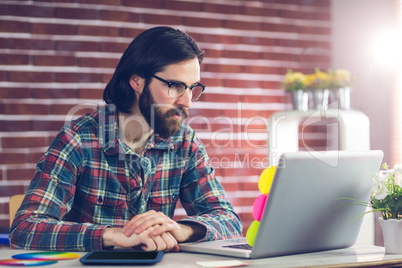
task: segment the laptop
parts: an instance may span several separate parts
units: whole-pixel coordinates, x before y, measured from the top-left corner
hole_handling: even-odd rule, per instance
[[[248,249],[242,248],[248,246],[245,238],[185,243],[180,244],[181,251],[213,254],[252,259],[322,251],[349,247],[355,244],[363,220],[363,216],[353,223],[354,218],[366,211],[366,207],[357,205],[341,206],[352,203],[352,201],[338,198],[346,197],[368,202],[373,184],[373,175],[379,170],[383,156],[383,151],[367,151],[337,151],[315,152],[297,152],[285,153],[280,157],[263,213],[253,247]]]

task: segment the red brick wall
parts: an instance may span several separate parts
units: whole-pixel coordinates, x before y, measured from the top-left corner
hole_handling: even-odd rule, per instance
[[[228,197],[232,202],[247,228],[252,219],[251,212],[252,203],[258,194],[257,182],[263,167],[267,165],[267,128],[266,119],[274,112],[291,108],[288,97],[280,87],[280,82],[288,69],[311,73],[316,65],[324,70],[330,66],[330,0],[268,0],[264,1],[200,0],[180,0],[174,1],[152,0],[49,0],[13,1],[1,0],[0,8],[0,227],[8,228],[8,199],[10,195],[24,193],[35,170],[35,164],[47,148],[76,105],[86,106],[89,111],[101,103],[102,91],[109,80],[120,57],[133,37],[145,29],[159,25],[167,25],[182,29],[192,36],[206,53],[206,58],[202,66],[202,83],[208,87],[200,102],[193,103],[189,122],[204,142],[216,169],[216,174],[226,189]],[[178,210],[178,217],[184,212]]]

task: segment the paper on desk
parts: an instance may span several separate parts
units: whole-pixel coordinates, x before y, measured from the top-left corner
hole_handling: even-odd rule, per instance
[[[242,267],[246,266],[250,264],[250,262],[244,262],[237,260],[230,260],[226,261],[202,261],[196,262],[196,264],[202,267],[207,268],[217,268],[236,267]]]

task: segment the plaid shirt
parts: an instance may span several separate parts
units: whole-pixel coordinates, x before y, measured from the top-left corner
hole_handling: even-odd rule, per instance
[[[182,124],[180,131],[167,140],[153,135],[141,156],[137,154],[119,139],[118,114],[111,104],[89,115],[84,116],[64,126],[37,165],[37,170],[21,206],[17,212],[10,233],[11,248],[26,249],[79,251],[102,250],[102,232],[108,227],[123,227],[124,223],[136,215],[152,209],[173,217],[176,205],[179,199],[188,216],[180,222],[191,221],[199,223],[206,227],[207,232],[202,241],[239,237],[242,229],[241,222],[226,198],[222,186],[216,179],[203,144],[188,125]]]

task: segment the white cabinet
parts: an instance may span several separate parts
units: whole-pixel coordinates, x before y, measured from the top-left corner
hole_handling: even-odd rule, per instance
[[[359,111],[349,110],[328,109],[326,110],[310,110],[305,112],[297,111],[284,111],[275,113],[269,118],[268,133],[268,155],[271,165],[277,165],[280,155],[285,152],[292,152],[299,151],[299,145],[304,146],[303,150],[315,150],[304,143],[303,137],[305,128],[319,122],[326,124],[327,128],[327,150],[370,150],[370,138],[369,119],[365,114]],[[357,240],[357,244],[369,244],[374,245],[374,213],[368,213],[364,218],[361,230]]]
[[[369,120],[367,116],[360,111],[348,110],[329,109],[327,110],[310,110],[305,112],[295,111],[288,111],[276,112],[269,118],[268,133],[268,154],[272,164],[275,164],[283,152],[292,152],[299,151],[299,140],[303,143],[304,128],[310,126],[315,123],[324,122],[328,122],[327,126],[328,132],[327,132],[329,144],[327,150],[335,149],[336,150],[366,150],[370,149],[370,139]],[[304,149],[308,151],[312,149],[306,145]]]

